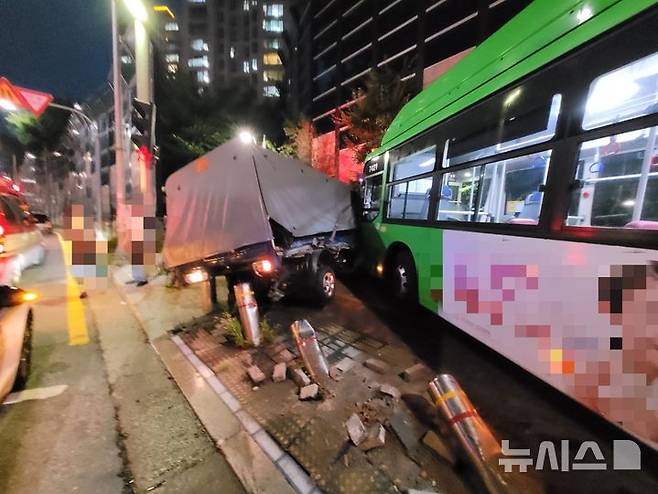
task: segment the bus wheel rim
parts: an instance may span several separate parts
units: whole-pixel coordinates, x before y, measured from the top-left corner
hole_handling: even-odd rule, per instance
[[[406,267],[402,265],[398,265],[396,269],[398,274],[399,280],[399,291],[401,295],[406,295],[408,291],[408,276],[407,272]]]

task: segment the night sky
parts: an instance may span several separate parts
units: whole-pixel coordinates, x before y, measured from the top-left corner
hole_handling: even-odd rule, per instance
[[[74,100],[82,100],[106,82],[111,66],[111,37],[110,0],[0,0],[0,75],[21,86],[51,93],[58,97]],[[176,0],[162,3],[177,4]]]

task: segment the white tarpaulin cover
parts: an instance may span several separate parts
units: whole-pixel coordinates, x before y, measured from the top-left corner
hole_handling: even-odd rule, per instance
[[[245,144],[236,137],[170,175],[166,183],[167,221],[163,255],[166,267],[173,267],[194,262],[216,254],[226,253],[243,246],[270,241],[272,233],[268,218],[273,219],[297,238],[327,232],[348,230],[355,227],[351,207],[349,186],[327,176],[300,161],[285,157],[252,144]]]

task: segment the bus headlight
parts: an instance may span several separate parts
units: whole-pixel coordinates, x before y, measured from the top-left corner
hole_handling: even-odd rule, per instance
[[[200,268],[196,268],[184,274],[184,279],[187,284],[194,284],[206,281],[208,278],[207,272]]]
[[[252,267],[254,271],[259,277],[263,277],[271,274],[274,270],[274,266],[272,262],[268,259],[263,259],[265,260],[260,260],[252,263]]]

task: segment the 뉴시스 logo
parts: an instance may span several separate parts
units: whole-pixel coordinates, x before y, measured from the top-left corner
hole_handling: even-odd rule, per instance
[[[499,465],[503,467],[506,473],[513,472],[516,466],[519,472],[527,472],[529,468],[534,466],[535,471],[547,468],[564,472],[586,470],[641,470],[641,452],[637,443],[631,440],[613,440],[612,464],[604,456],[597,442],[593,441],[584,441],[577,448],[575,455],[571,461],[571,445],[569,440],[560,440],[559,461],[558,460],[558,449],[553,441],[541,441],[535,460],[533,459],[530,448],[510,449],[509,440],[501,440],[502,453],[506,458],[499,458]]]

